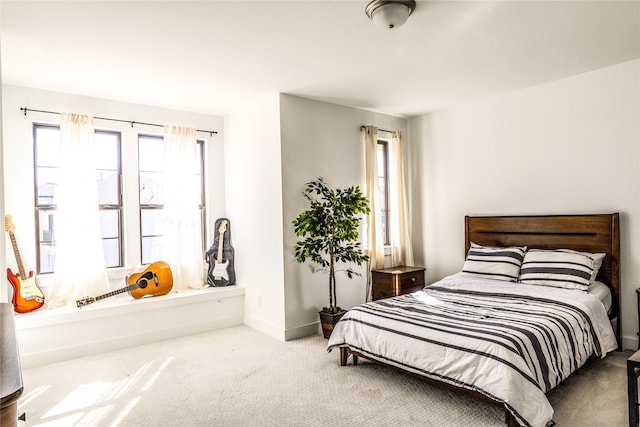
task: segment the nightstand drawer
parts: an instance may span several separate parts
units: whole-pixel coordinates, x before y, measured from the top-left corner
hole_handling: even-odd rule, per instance
[[[421,267],[413,267],[405,266],[403,267],[375,270],[372,271],[372,299],[376,300],[409,293],[421,290],[425,285],[425,279],[424,274],[425,268]]]

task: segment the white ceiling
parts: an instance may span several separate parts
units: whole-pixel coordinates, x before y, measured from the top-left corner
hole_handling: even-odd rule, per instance
[[[136,2],[92,1],[1,1],[0,8],[2,78],[7,83],[205,113],[224,114],[259,94],[281,92],[401,116],[417,115],[468,100],[508,92],[630,60],[640,58],[640,1],[494,1],[419,1],[416,10],[403,27],[391,31],[374,26],[363,12],[368,1],[188,1]]]

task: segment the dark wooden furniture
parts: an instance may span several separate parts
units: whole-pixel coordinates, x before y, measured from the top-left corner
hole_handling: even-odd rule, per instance
[[[17,425],[18,416],[17,412],[17,402],[23,391],[22,376],[14,324],[14,312],[13,305],[9,303],[0,303],[0,373],[0,423],[1,427],[13,427]]]
[[[637,427],[640,421],[639,417],[638,388],[638,378],[640,375],[640,351],[636,351],[632,356],[627,359],[627,371],[628,393],[628,401],[629,423],[629,427]]]
[[[376,300],[418,291],[424,288],[425,282],[424,267],[404,266],[384,269],[372,270],[372,299]]]
[[[636,291],[637,296],[637,300],[638,320],[639,330],[637,333],[638,337],[640,338],[640,288],[637,288]],[[640,339],[639,340],[638,345],[638,349],[640,349]]]
[[[488,246],[526,246],[530,248],[549,249],[563,248],[594,253],[606,253],[597,278],[611,288],[612,296],[612,311],[610,318],[615,325],[614,329],[617,341],[620,347],[620,283],[619,276],[620,270],[619,213],[614,214],[522,216],[465,216],[465,258],[471,242]],[[498,406],[504,405],[478,392],[420,376],[424,380]],[[365,356],[344,346],[340,351],[340,365],[346,365],[349,355],[354,355],[354,364],[357,364],[357,357]],[[513,415],[505,408],[506,423],[508,427],[517,427],[518,423]],[[393,365],[386,365],[398,370]],[[413,375],[413,373],[399,369]],[[377,363],[384,363],[372,360]]]

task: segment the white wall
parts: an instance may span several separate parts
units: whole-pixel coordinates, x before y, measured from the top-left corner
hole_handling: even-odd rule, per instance
[[[360,125],[375,125],[382,129],[406,131],[407,123],[405,119],[283,94],[280,97],[282,147],[282,223],[284,238],[282,249],[284,256],[284,282],[286,321],[286,339],[292,339],[318,331],[318,311],[328,304],[328,276],[320,274],[312,274],[308,264],[296,264],[293,252],[293,246],[297,240],[291,223],[300,212],[308,208],[308,204],[301,195],[306,183],[320,176],[324,177],[332,187],[341,188],[358,185],[364,190],[364,155],[360,131]],[[343,308],[347,309],[365,301],[366,275],[349,279],[344,275],[337,274],[337,302]],[[360,270],[365,272],[365,265]],[[363,233],[361,229],[361,242]]]
[[[277,94],[271,94],[247,104],[245,108],[232,112],[226,119],[227,134],[225,140],[227,199],[228,215],[231,224],[233,244],[235,251],[235,270],[238,283],[245,287],[245,324],[284,341],[284,301],[282,245],[282,203],[279,100]]]
[[[640,287],[640,251],[637,244],[640,231],[640,61],[636,60],[505,95],[486,99],[411,119],[410,133],[413,144],[409,144],[414,218],[413,227],[417,260],[426,264],[429,282],[458,271],[464,260],[464,240],[463,219],[465,215],[606,213],[617,212],[621,214],[621,284],[623,344],[625,348],[637,348],[637,315],[635,289]]]
[[[75,112],[97,116],[151,123],[188,126],[206,130],[215,130],[219,134],[212,136],[199,133],[197,137],[207,139],[206,150],[209,173],[207,177],[209,205],[209,243],[215,219],[225,214],[224,173],[224,121],[222,117],[134,104],[8,85],[3,85],[2,90],[4,177],[4,201],[6,213],[12,214],[16,228],[16,237],[26,270],[35,270],[36,263],[34,199],[33,138],[32,122],[59,124],[59,116],[50,114],[29,112],[25,117],[20,107],[59,112]],[[139,244],[136,238],[139,234],[138,218],[137,175],[124,180],[123,185],[134,189],[125,203],[124,222],[124,231],[130,238],[125,250],[126,268],[110,270],[110,278],[115,282],[112,287],[119,286],[124,275],[132,268],[137,268],[139,263]],[[162,134],[162,128],[142,125],[96,120],[96,127],[121,131],[123,162],[137,162],[137,133]],[[6,255],[7,265],[16,271],[16,263],[10,244],[6,238]],[[0,291],[7,287],[6,280],[0,282]],[[41,288],[46,279],[46,275],[40,278]]]

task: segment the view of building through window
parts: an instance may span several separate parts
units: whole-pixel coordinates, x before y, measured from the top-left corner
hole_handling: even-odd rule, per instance
[[[96,130],[94,138],[94,160],[96,169],[94,178],[98,187],[98,191],[102,240],[106,266],[110,268],[125,266],[123,246],[124,246],[123,219],[124,211],[121,179],[123,175],[138,174],[140,208],[139,212],[141,260],[142,265],[151,262],[151,246],[163,237],[162,223],[164,182],[164,157],[163,140],[162,136],[138,135],[138,165],[131,170],[122,171],[121,152],[121,133],[113,131]],[[55,265],[56,243],[55,226],[56,204],[56,189],[58,185],[60,172],[60,126],[52,125],[34,124],[34,153],[35,203],[37,235],[37,274],[52,273]],[[204,141],[198,141],[198,158],[194,160],[194,172],[198,177],[199,188],[195,189],[199,196],[199,207],[202,226],[202,243],[204,255],[206,230],[205,223],[206,215],[204,185]]]
[[[388,191],[389,187],[388,170],[389,165],[388,156],[388,141],[384,140],[378,140],[377,147],[377,160],[378,182],[380,194],[381,206],[381,228],[384,238],[384,245],[390,245],[390,234],[388,225],[389,217],[389,198]]]
[[[59,126],[34,124],[35,187],[37,240],[38,257],[37,262],[37,273],[52,273],[55,263],[55,235],[56,189],[58,185],[60,170],[60,131]],[[102,238],[106,267],[118,267],[123,265],[122,246],[122,203],[120,185],[121,170],[120,153],[121,136],[119,132],[96,130],[94,140],[94,160],[96,167],[95,178],[98,189]]]
[[[138,140],[139,197],[140,206],[141,248],[142,264],[153,262],[153,255],[152,250],[153,246],[162,244],[164,233],[163,217],[164,211],[164,190],[167,184],[164,179],[164,168],[165,162],[162,137],[146,135],[139,135]],[[203,253],[206,233],[205,220],[204,173],[204,141],[198,141],[198,158],[194,160],[194,172],[198,178],[199,187],[195,189],[185,189],[185,191],[197,191],[199,196],[199,207],[201,214]]]

